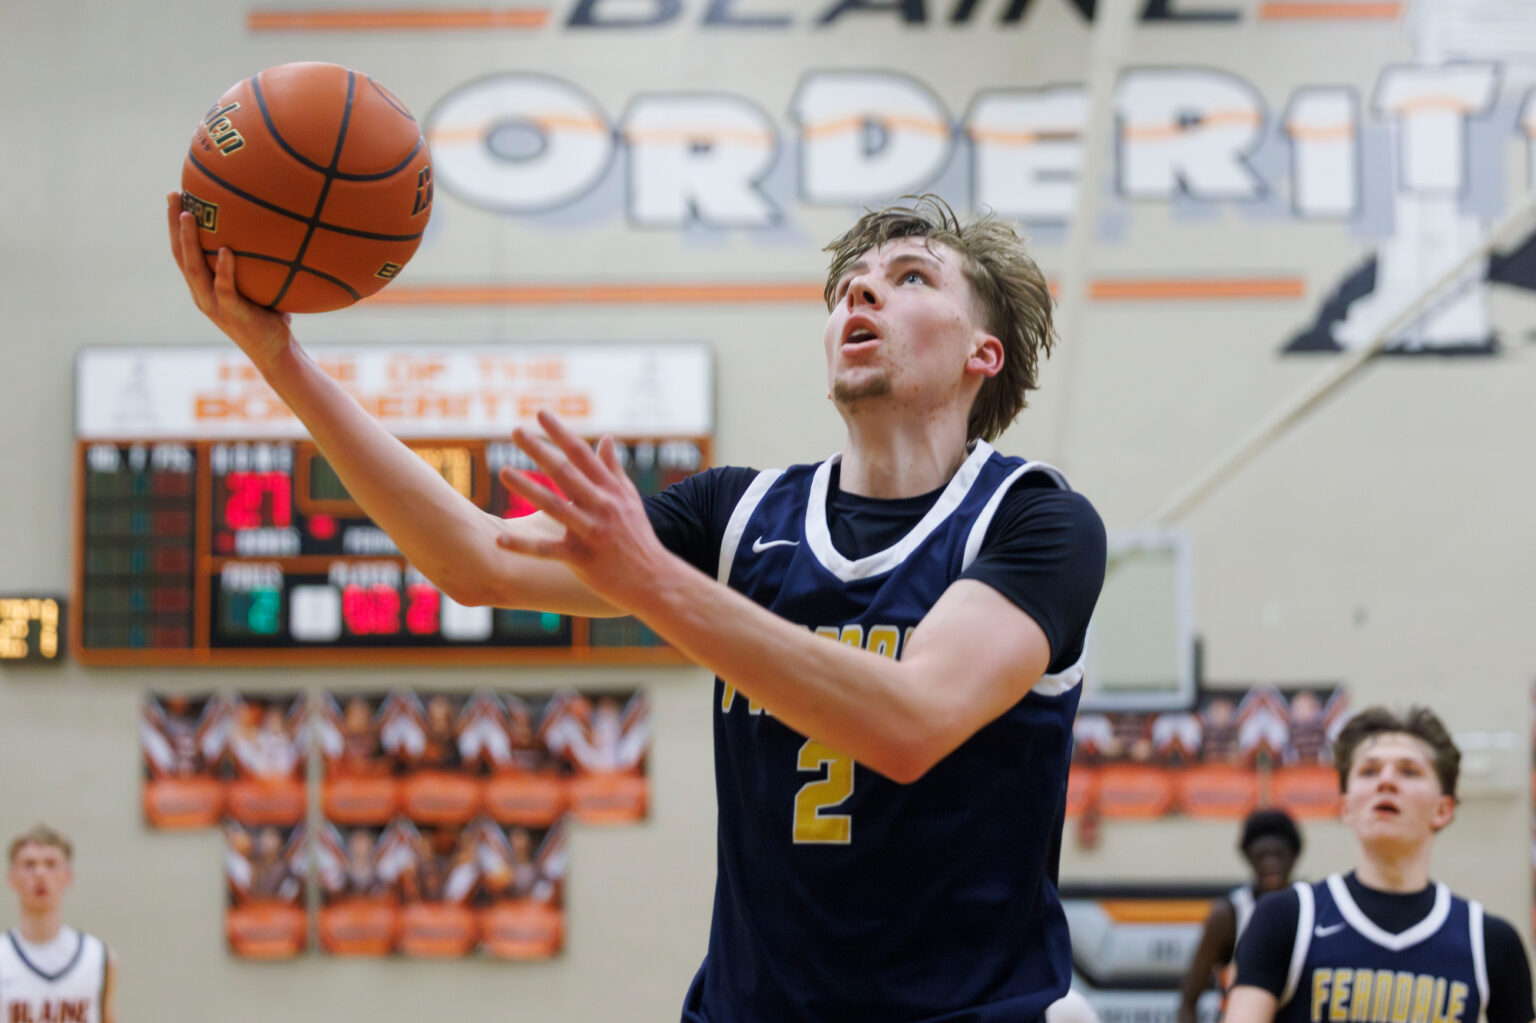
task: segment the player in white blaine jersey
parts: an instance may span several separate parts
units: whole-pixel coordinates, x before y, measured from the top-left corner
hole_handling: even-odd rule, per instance
[[[846,425],[841,455],[781,470],[714,468],[642,500],[609,437],[592,450],[552,415],[538,416],[547,440],[522,425],[512,436],[561,493],[516,472],[500,478],[539,513],[507,522],[479,510],[378,424],[301,350],[283,318],[241,299],[234,286],[235,255],[223,250],[210,276],[191,217],[173,194],[167,205],[172,248],[198,307],[235,341],[308,429],[352,495],[418,569],[456,601],[595,616],[632,614],[714,675],[718,872],[709,950],[682,1009],[688,1023],[1033,1022],[1070,987],[1070,944],[1055,885],[1085,629],[1105,573],[1105,534],[1097,513],[1051,466],[1001,454],[988,445],[1015,420],[1054,341],[1049,285],[1011,225],[991,214],[963,223],[935,196],[865,214],[830,247],[823,346],[829,395]]]
[[[1435,836],[1454,820],[1460,753],[1441,721],[1426,708],[1412,708],[1404,717],[1377,706],[1352,717],[1333,744],[1343,795],[1342,815],[1359,848],[1355,871],[1310,885],[1302,883],[1261,898],[1236,951],[1237,972],[1224,1023],[1316,1023],[1320,1020],[1372,1023],[1531,1023],[1534,1016],[1530,969],[1521,940],[1511,925],[1429,879],[1429,864]]]
[[[1295,821],[1283,809],[1263,808],[1253,811],[1245,820],[1238,847],[1251,869],[1253,880],[1248,884],[1238,886],[1214,902],[1203,928],[1200,940],[1183,977],[1177,1023],[1198,1023],[1198,1001],[1216,982],[1224,997],[1233,980],[1232,963],[1237,942],[1248,924],[1257,899],[1267,893],[1280,890],[1290,884],[1293,870],[1302,850],[1302,838]]]
[[[115,1023],[113,1004],[115,956],[101,940],[62,923],[61,900],[73,879],[71,842],[53,829],[40,825],[16,837],[9,845],[8,881],[20,901],[19,923],[0,937],[0,1023]]]

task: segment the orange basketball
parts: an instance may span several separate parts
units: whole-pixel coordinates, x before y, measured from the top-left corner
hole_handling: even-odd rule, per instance
[[[394,279],[417,249],[430,216],[433,188],[429,153],[417,121],[386,87],[366,75],[334,64],[307,62],[273,66],[233,86],[220,97],[198,126],[182,168],[182,203],[198,218],[203,249],[211,264],[221,246],[237,254],[237,290],[254,302],[284,312],[319,312],[343,307],[372,294]]]

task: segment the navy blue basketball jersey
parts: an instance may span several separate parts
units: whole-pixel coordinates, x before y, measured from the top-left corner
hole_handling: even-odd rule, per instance
[[[1080,663],[1042,678],[1025,698],[910,785],[899,784],[786,726],[717,678],[714,723],[719,824],[717,885],[708,954],[688,994],[683,1019],[713,1023],[1033,1021],[1069,987],[1071,958],[1067,926],[1055,891],[1055,857],[1063,816],[1072,724],[1082,672]],[[1042,473],[1062,489],[1067,485],[1052,467],[1002,456],[980,441],[925,516],[894,545],[854,561],[835,550],[826,517],[833,460],[759,474],[734,509],[721,546],[718,578],[775,612],[828,638],[897,659],[915,626],[976,555],[1003,494],[1026,473]]]
[[[1388,933],[1371,921],[1354,902],[1342,876],[1335,874],[1316,884],[1296,883],[1300,907],[1293,952],[1275,1023],[1310,1023],[1333,1020],[1355,1023],[1476,1023],[1487,1004],[1489,987],[1485,955],[1482,905],[1453,895],[1444,884],[1436,884],[1434,906],[1421,921],[1399,934]]]

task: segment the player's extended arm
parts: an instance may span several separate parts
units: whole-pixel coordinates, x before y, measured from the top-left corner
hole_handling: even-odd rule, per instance
[[[1223,1023],[1273,1023],[1277,1008],[1278,1001],[1274,994],[1260,987],[1245,984],[1234,987],[1229,994],[1223,1018]]]
[[[195,218],[181,210],[179,193],[169,194],[167,210],[171,249],[198,308],[241,348],[264,378],[306,427],[354,499],[394,541],[405,557],[450,597],[464,604],[496,604],[600,617],[614,613],[559,562],[517,558],[486,558],[495,537],[502,532],[561,532],[542,515],[506,522],[477,508],[373,418],[301,348],[290,331],[289,318],[247,301],[234,289],[235,257],[228,249],[219,251],[217,273],[210,272],[203,257]]]
[[[117,965],[116,954],[108,948],[104,968],[100,1010],[100,1023],[116,1023],[115,996]]]
[[[1216,901],[1209,912],[1199,942],[1181,981],[1177,1023],[1197,1023],[1197,1006],[1200,996],[1211,989],[1213,972],[1217,966],[1231,961],[1235,940],[1235,913],[1230,901],[1224,898]]]
[[[1023,697],[1045,672],[1050,659],[1049,641],[1036,622],[995,589],[971,579],[954,583],[920,622],[899,661],[826,639],[767,610],[702,573],[665,549],[652,529],[637,491],[624,473],[610,438],[593,451],[551,415],[538,416],[551,441],[515,429],[514,440],[546,471],[570,502],[525,477],[503,472],[502,481],[567,528],[560,538],[505,535],[497,541],[510,551],[562,561],[609,603],[637,616],[686,655],[767,708],[784,723],[897,781],[910,782]]]

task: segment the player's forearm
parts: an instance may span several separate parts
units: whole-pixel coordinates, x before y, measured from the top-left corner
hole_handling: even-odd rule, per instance
[[[559,530],[541,516],[504,522],[479,509],[374,418],[294,342],[258,367],[271,386],[303,423],[350,494],[373,521],[389,535],[405,558],[450,597],[466,605],[491,605],[598,617],[619,613],[578,580],[566,565],[497,549],[493,537],[506,530]]]
[[[339,383],[326,374],[296,342],[285,347],[258,368],[276,392],[303,423],[350,494],[374,522],[390,536],[408,560],[452,596],[458,574],[472,568],[492,543],[493,524],[431,467],[366,412]]]
[[[1234,987],[1230,993],[1223,1017],[1224,1023],[1273,1023],[1279,1002],[1274,994],[1261,988],[1243,984]]]
[[[966,738],[965,726],[953,706],[936,697],[944,687],[921,684],[922,667],[829,640],[766,609],[675,558],[655,576],[654,589],[637,615],[690,659],[707,668],[790,727],[898,781],[913,781]]]

